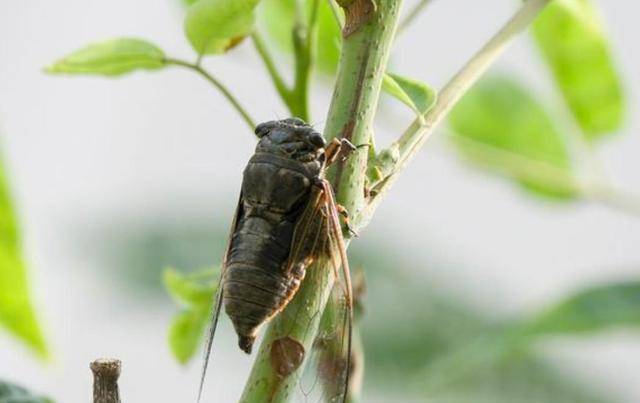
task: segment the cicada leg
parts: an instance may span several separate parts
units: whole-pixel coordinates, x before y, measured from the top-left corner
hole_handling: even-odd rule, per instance
[[[354,151],[358,148],[354,145],[347,139],[344,138],[340,139],[334,138],[331,142],[325,149],[325,168],[331,165],[337,161],[339,157],[344,160]]]

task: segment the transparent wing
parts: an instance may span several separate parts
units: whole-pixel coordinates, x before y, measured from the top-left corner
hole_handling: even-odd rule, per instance
[[[318,196],[316,208],[320,213],[315,215],[317,221],[313,226],[320,238],[314,244],[315,250],[313,255],[323,254],[329,257],[334,271],[336,281],[325,310],[322,314],[319,332],[315,342],[309,370],[303,376],[301,390],[307,401],[314,401],[316,395],[320,395],[322,400],[329,402],[346,402],[350,380],[352,327],[352,292],[351,281],[343,236],[336,206],[330,184],[326,181],[322,180],[316,190]]]
[[[226,269],[229,251],[230,251],[232,240],[240,217],[243,213],[242,202],[243,204],[243,198],[241,193],[239,199],[234,216],[232,221],[231,228],[226,250],[223,258],[219,280],[211,315],[210,325],[205,345],[203,362],[197,400],[198,403],[200,402],[209,361],[211,357],[212,346],[222,305],[223,295],[223,291],[222,282]]]
[[[335,324],[333,333],[334,337],[329,338],[329,344],[325,349],[325,363],[319,369],[325,368],[330,370],[328,379],[331,385],[336,385],[332,395],[327,396],[330,402],[337,401],[346,402],[350,386],[352,363],[353,317],[353,290],[350,270],[345,243],[332,188],[328,181],[322,180],[323,192],[326,196],[328,252],[332,259],[333,266],[336,273],[336,283],[328,306],[325,311]],[[331,390],[329,384],[325,389]]]
[[[305,269],[312,264],[323,251],[324,239],[326,238],[325,223],[326,220],[323,215],[323,193],[322,189],[313,186],[311,192],[309,200],[295,227],[291,245],[289,257],[285,263],[284,272],[289,273],[297,268],[301,268]]]

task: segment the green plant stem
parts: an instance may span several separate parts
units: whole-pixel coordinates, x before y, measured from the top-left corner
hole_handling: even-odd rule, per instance
[[[516,37],[527,28],[551,0],[527,0],[513,16],[465,65],[445,86],[440,92],[435,105],[423,117],[423,123],[417,117],[395,143],[399,147],[400,157],[391,173],[378,188],[376,192],[363,212],[352,221],[356,231],[367,225],[380,202],[408,164],[417,154],[438,125],[467,91],[503,53]]]
[[[274,84],[279,95],[289,110],[290,114],[306,121],[310,121],[309,102],[310,104],[309,94],[313,67],[316,58],[318,30],[318,13],[320,0],[313,0],[308,21],[305,21],[304,2],[295,0],[295,19],[292,34],[295,66],[294,71],[294,82],[292,88],[287,85],[279,72],[260,35],[254,31],[252,38],[254,45],[264,64]]]
[[[296,0],[296,19],[292,34],[295,62],[295,76],[293,88],[291,92],[291,98],[290,110],[292,114],[306,121],[310,121],[309,102],[309,91],[312,71],[316,56],[317,40],[317,29],[319,0],[313,0],[311,7],[309,20],[305,23],[303,10],[304,4]]]
[[[323,257],[308,269],[306,277],[299,291],[283,312],[276,316],[269,325],[241,399],[242,402],[290,402],[296,391],[296,385],[304,368],[317,334],[319,323],[334,283],[333,269],[328,259]],[[325,130],[325,136],[330,139],[334,137],[346,137],[356,144],[368,144],[370,137],[384,72],[397,25],[401,0],[389,0],[379,3],[375,13],[354,32],[345,38],[334,92]],[[330,174],[337,200],[351,212],[360,210],[364,203],[364,184],[367,159],[367,149],[362,147]],[[273,369],[270,356],[272,342],[285,336],[300,342],[306,352],[304,362],[293,372],[285,376],[278,375]]]
[[[261,58],[278,93],[285,104],[291,111],[293,109],[291,105],[293,100],[292,91],[287,85],[278,70],[275,63],[264,42],[260,34],[256,31],[254,31],[251,36],[255,48]]]
[[[203,77],[218,89],[240,115],[250,128],[252,132],[255,128],[256,124],[244,107],[240,103],[237,99],[224,84],[217,79],[199,65],[178,59],[170,58],[165,58],[164,62],[169,65],[173,65],[183,67],[194,71]]]

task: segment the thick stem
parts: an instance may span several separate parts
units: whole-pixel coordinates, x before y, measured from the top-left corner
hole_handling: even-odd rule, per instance
[[[94,376],[93,395],[93,403],[120,403],[119,389],[117,383],[121,369],[121,364],[120,360],[114,359],[98,359],[89,364]]]
[[[317,334],[320,318],[332,289],[334,281],[333,269],[328,259],[322,259],[307,270],[307,275],[295,298],[286,309],[272,320],[266,333],[241,399],[242,402],[289,402],[295,394],[297,384]],[[401,0],[381,1],[368,18],[363,18],[360,22],[344,40],[337,80],[325,130],[326,138],[345,137],[357,145],[369,143],[383,76],[397,24]],[[345,164],[341,164],[330,175],[338,201],[352,213],[362,209],[364,202],[364,185],[367,160],[367,147],[356,150]],[[272,347],[275,341],[292,339],[299,343],[305,353],[304,361],[287,374],[278,373],[274,368]]]
[[[440,92],[436,104],[420,119],[415,119],[396,143],[400,151],[400,157],[392,174],[376,189],[376,193],[362,214],[354,219],[354,225],[356,229],[366,226],[378,205],[410,160],[414,158],[430,136],[459,100],[469,89],[503,53],[516,37],[527,28],[551,0],[527,0],[502,29],[485,44],[449,82]]]

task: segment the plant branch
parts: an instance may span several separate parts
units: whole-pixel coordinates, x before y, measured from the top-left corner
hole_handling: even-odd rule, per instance
[[[218,89],[240,115],[245,122],[250,128],[252,132],[255,128],[256,124],[249,114],[236,98],[225,85],[213,76],[198,64],[194,64],[183,60],[171,58],[165,58],[164,62],[169,65],[173,65],[183,67],[194,71],[203,77]]]
[[[292,34],[295,62],[295,76],[293,88],[291,92],[291,98],[290,111],[296,116],[306,121],[310,120],[309,107],[309,93],[310,81],[313,65],[315,61],[315,56],[317,44],[317,29],[319,2],[321,0],[313,0],[308,21],[304,22],[304,4],[296,0],[296,17]]]
[[[258,32],[254,31],[251,36],[253,44],[265,65],[266,68],[278,93],[283,101],[291,111],[295,108],[291,107],[293,92],[287,85],[278,70],[275,63],[264,42],[261,36]]]
[[[353,224],[356,229],[366,226],[380,202],[408,164],[417,154],[438,125],[446,116],[457,102],[467,91],[503,53],[516,37],[527,28],[551,0],[527,0],[513,16],[466,64],[445,86],[441,91],[435,106],[423,116],[424,123],[418,118],[407,128],[403,134],[395,143],[399,148],[401,154],[392,173],[379,185],[366,208],[359,217],[355,219]]]
[[[114,359],[98,359],[90,363],[90,368],[94,376],[93,395],[93,403],[121,403],[118,383],[117,383],[121,370],[121,364],[120,360]]]
[[[309,269],[299,291],[285,309],[270,322],[250,376],[247,382],[241,401],[246,402],[287,402],[292,400],[300,376],[303,371],[317,333],[320,320],[335,281],[331,259],[323,256]],[[353,29],[352,33],[345,37],[333,96],[325,130],[325,138],[343,137],[349,139],[355,144],[368,144],[371,136],[374,117],[380,92],[383,76],[397,25],[401,0],[387,0],[379,3],[373,13],[365,15]],[[351,214],[364,208],[364,186],[367,157],[367,148],[360,148],[345,162],[329,173],[338,203],[346,207]],[[277,373],[274,369],[272,361],[272,346],[279,345],[274,342],[291,338],[303,348],[304,360],[285,375]],[[360,2],[367,2],[372,0],[354,0]]]

